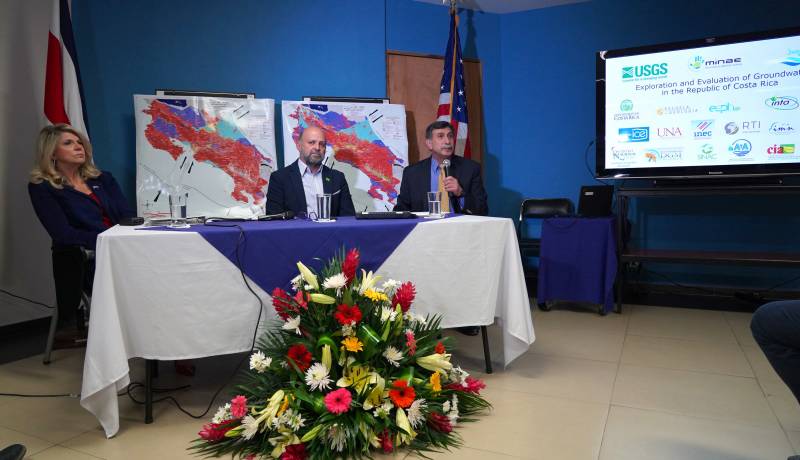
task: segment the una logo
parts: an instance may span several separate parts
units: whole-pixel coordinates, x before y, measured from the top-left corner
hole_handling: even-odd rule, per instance
[[[649,142],[649,127],[635,127],[633,128],[621,128],[618,130],[619,138],[620,142]]]
[[[620,106],[620,110],[624,112],[628,112],[632,110],[633,110],[633,102],[630,100],[626,99],[621,102]]]
[[[662,75],[666,75],[668,72],[668,63],[661,63],[657,64],[650,64],[625,67],[622,68],[622,79],[632,79],[636,77],[649,77]]]
[[[770,126],[769,131],[770,133],[775,134],[783,135],[793,133],[796,131],[790,123],[786,122],[775,122]]]
[[[704,62],[704,58],[701,56],[697,55],[689,59],[689,68],[692,70],[700,70],[703,66]]]
[[[731,144],[728,148],[729,151],[735,155],[741,157],[746,156],[752,150],[752,146],[749,140],[743,139],[738,139]]]
[[[796,98],[788,96],[774,96],[765,100],[765,105],[774,109],[779,110],[795,110],[798,106],[798,102]]]

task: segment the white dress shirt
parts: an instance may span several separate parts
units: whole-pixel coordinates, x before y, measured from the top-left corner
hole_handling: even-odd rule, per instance
[[[301,176],[307,207],[307,213],[309,217],[313,214],[318,217],[317,201],[316,196],[324,193],[322,177],[321,173],[322,173],[323,166],[321,164],[315,174],[301,159],[298,159],[298,165]]]

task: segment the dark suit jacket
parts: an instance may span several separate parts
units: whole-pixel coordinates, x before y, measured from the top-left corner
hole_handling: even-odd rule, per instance
[[[297,160],[288,166],[273,172],[270,177],[267,196],[266,214],[277,214],[290,210],[299,215],[307,213],[307,205],[301,176]],[[323,192],[332,194],[331,205],[331,216],[354,216],[355,212],[348,186],[343,173],[323,166],[322,174]]]
[[[52,187],[48,181],[37,184],[29,183],[28,190],[35,212],[52,239],[54,248],[69,246],[82,246],[88,249],[95,249],[97,235],[106,230],[102,220],[102,210],[92,198],[68,186],[59,189]],[[117,225],[123,217],[130,217],[135,215],[129,206],[116,181],[110,173],[104,171],[97,178],[86,180],[87,184],[100,201],[112,223]]]
[[[462,210],[458,199],[451,199],[451,204],[455,213],[468,213],[480,215],[488,215],[487,195],[482,182],[480,165],[473,161],[452,154],[451,158],[450,175],[456,178],[464,191],[464,205]],[[431,157],[426,159],[404,169],[399,196],[394,210],[404,210],[418,212],[428,211],[427,195],[431,186]]]

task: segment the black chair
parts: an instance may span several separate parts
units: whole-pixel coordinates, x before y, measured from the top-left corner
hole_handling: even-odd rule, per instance
[[[89,316],[91,300],[91,294],[83,279],[95,257],[95,251],[81,247],[76,247],[80,251],[82,268],[81,273],[80,300],[78,317],[78,321],[85,324],[88,320]],[[44,364],[50,364],[51,360],[51,355],[54,345],[59,320],[58,305],[54,305],[53,311],[43,361]]]
[[[527,198],[522,201],[517,226],[517,235],[527,287],[530,294],[536,295],[538,266],[528,264],[528,258],[539,256],[541,243],[540,232],[535,236],[530,236],[527,221],[534,219],[541,223],[542,219],[559,216],[569,216],[574,215],[574,206],[570,199],[564,198],[553,198],[545,199]],[[540,302],[539,306],[543,311],[548,309],[545,304]]]

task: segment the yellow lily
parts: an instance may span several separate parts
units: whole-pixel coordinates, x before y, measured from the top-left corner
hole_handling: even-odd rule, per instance
[[[313,290],[318,290],[319,286],[317,278],[315,274],[307,267],[301,262],[297,262],[297,266],[303,279],[306,283],[306,284],[310,285]]]
[[[301,442],[305,443],[310,441],[314,439],[325,426],[326,425],[320,424],[315,426],[310,430],[301,438]]]
[[[336,298],[324,294],[318,293],[311,293],[309,296],[310,300],[316,303],[320,304],[324,304],[328,305],[336,303]]]
[[[345,374],[338,380],[336,385],[340,387],[348,387],[352,386],[359,394],[362,393],[369,382],[371,372],[369,366],[355,365],[356,364],[350,366],[345,370]]]
[[[332,363],[331,346],[326,344],[327,345],[323,345],[322,350],[322,356],[321,361],[324,366],[328,369],[332,369],[331,365]]]
[[[417,434],[412,428],[408,419],[403,409],[398,407],[396,411],[396,424],[403,432],[398,433],[396,440],[396,444],[399,446],[403,444],[410,444],[411,440],[415,438]]]
[[[385,380],[381,376],[374,372],[373,372],[370,379],[370,384],[375,385],[366,398],[362,406],[364,410],[370,410],[382,404],[382,398],[385,387]]]
[[[417,364],[424,368],[433,372],[442,372],[443,374],[452,369],[452,365],[449,360],[451,355],[446,353],[442,354],[436,353],[422,357],[418,357],[416,360]]]
[[[378,275],[373,275],[373,271],[367,272],[362,268],[362,279],[361,284],[359,288],[359,293],[363,295],[365,292],[373,287],[377,281],[381,279],[382,277]]]

